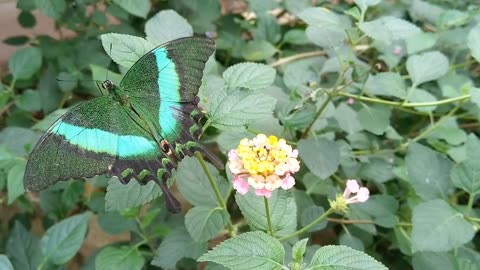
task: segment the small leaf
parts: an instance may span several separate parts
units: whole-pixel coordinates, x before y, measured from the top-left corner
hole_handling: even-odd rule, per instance
[[[284,3],[286,9],[291,13],[295,15],[299,14],[300,13],[306,9],[312,6],[312,2],[309,0],[285,0]]]
[[[26,111],[33,112],[42,110],[42,103],[40,97],[39,91],[36,91],[29,89],[27,90],[26,90],[18,97],[16,101],[16,105],[20,108]]]
[[[162,195],[162,192],[160,188],[155,182],[151,181],[145,185],[141,185],[136,181],[131,181],[126,185],[122,184],[118,179],[113,178],[109,180],[107,188],[107,192],[105,196],[105,207],[106,211],[112,211],[135,207],[146,203]]]
[[[295,244],[292,249],[292,255],[293,261],[298,263],[302,263],[304,254],[305,254],[306,250],[306,246],[307,244],[309,239],[308,238],[300,240],[296,243]]]
[[[145,260],[138,250],[134,247],[127,246],[117,247],[112,247],[110,246],[103,249],[96,255],[95,262],[95,269],[113,270],[122,269],[137,270],[141,270],[145,264]]]
[[[368,270],[388,270],[388,268],[368,255],[364,253],[350,248],[345,246],[324,246],[318,250],[314,255],[310,264],[310,268],[315,269],[345,269]]]
[[[0,269],[5,270],[14,270],[13,266],[9,259],[6,255],[0,254]]]
[[[86,235],[90,213],[86,212],[86,213],[69,217],[70,218],[65,219],[49,228],[41,240],[41,249],[45,257],[47,257],[49,261],[55,264],[63,264],[69,261],[79,250],[83,242]]]
[[[155,256],[152,261],[151,264],[155,266],[159,266],[168,269],[174,269],[177,262],[181,259],[185,257],[195,259],[199,258],[203,254],[207,252],[207,242],[199,243],[195,242],[190,236],[188,232],[182,226],[173,231],[163,239],[157,251]]]
[[[227,86],[231,89],[241,87],[253,90],[265,88],[273,84],[275,77],[276,73],[275,69],[267,65],[254,63],[241,63],[236,65],[231,66],[223,73],[223,77]]]
[[[293,29],[286,32],[283,38],[283,42],[286,43],[288,43],[296,45],[305,45],[310,43],[309,39],[308,39],[304,30],[297,29]],[[293,0],[295,1],[297,0]]]
[[[25,192],[24,189],[23,179],[25,170],[26,162],[22,160],[12,167],[8,173],[7,181],[8,199],[8,204],[12,204],[15,200]]]
[[[128,35],[110,33],[107,34],[102,34],[101,37],[102,44],[105,51],[112,59],[114,62],[127,68],[129,68],[140,58],[155,47],[153,45],[144,39],[139,37]]]
[[[28,231],[24,227],[19,221],[15,221],[15,223],[12,230],[10,231],[6,247],[6,252],[12,261],[12,263],[15,267],[15,269],[36,269],[40,263],[42,259],[42,254],[40,248],[40,241]]]
[[[365,106],[359,111],[357,116],[360,122],[364,129],[377,135],[382,135],[390,125],[390,117],[391,111],[389,107],[383,106]]]
[[[147,36],[147,40],[155,44],[159,45],[172,40],[193,35],[193,30],[187,20],[181,16],[174,10],[162,10],[155,15],[146,22],[145,28],[145,32]]]
[[[336,109],[335,114],[335,118],[337,121],[340,128],[349,134],[355,134],[363,129],[361,124],[358,119],[357,112],[354,110],[349,106],[344,103],[341,103]]]
[[[473,27],[468,34],[467,39],[467,45],[471,52],[471,54],[475,59],[478,62],[480,62],[480,46],[478,46],[480,43],[480,25],[476,25],[478,26]]]
[[[354,0],[355,4],[363,11],[367,10],[368,7],[377,5],[378,4],[382,1],[380,0]]]
[[[197,242],[202,242],[207,241],[211,239],[219,233],[225,226],[228,222],[229,216],[227,212],[222,209],[218,207],[213,208],[206,206],[196,206],[191,209],[188,212],[185,216],[185,225],[191,237]]]
[[[32,13],[28,11],[23,11],[19,14],[18,19],[18,20],[21,26],[25,28],[31,28],[35,26],[36,22],[36,20]]]
[[[400,74],[392,72],[383,72],[375,75],[370,75],[367,80],[365,86],[365,92],[374,95],[387,96],[391,96],[401,98],[405,98],[407,93],[406,94],[406,89],[405,82],[400,75]]]
[[[4,39],[3,42],[4,43],[8,45],[16,46],[25,45],[30,39],[30,37],[23,35],[17,35],[19,36],[14,36]]]
[[[255,39],[265,40],[271,43],[272,44],[276,44],[281,38],[281,33],[280,26],[277,21],[276,17],[273,16],[268,14],[264,14],[266,15],[262,15],[257,18],[257,27],[253,33]]]
[[[345,233],[341,235],[339,239],[339,244],[342,245],[350,247],[356,250],[361,251],[363,252],[365,249],[365,247],[363,243],[360,239],[349,233]]]
[[[396,40],[406,39],[417,34],[421,33],[421,29],[415,25],[405,20],[390,16],[386,16],[375,20],[367,22],[360,23],[359,27],[365,34],[374,39],[389,44]]]
[[[261,61],[269,58],[273,56],[277,51],[277,50],[272,44],[265,40],[257,40],[259,39],[248,42],[245,46],[242,47],[241,53],[242,57],[246,59],[248,61]]]
[[[336,143],[330,140],[323,138],[316,138],[318,139],[311,138],[313,139],[301,140],[298,143],[298,148],[299,154],[305,164],[310,170],[314,174],[318,176],[323,179],[325,179],[334,173],[337,169],[339,165],[340,159],[340,154],[339,149]]]
[[[65,0],[35,0],[36,7],[43,13],[49,17],[55,19],[60,19],[64,12],[66,8],[66,5]]]
[[[451,161],[439,153],[425,146],[415,143],[411,143],[408,148],[407,155],[405,160],[409,178],[409,180],[418,195],[425,200],[429,200],[438,198],[442,198],[446,199],[448,191],[451,187],[450,180],[449,182],[450,170],[452,165]]]
[[[309,25],[312,25],[321,28],[325,28],[330,27],[335,28],[343,26],[341,20],[338,15],[326,8],[320,7],[311,7],[313,8],[308,8],[302,11],[298,16]]]
[[[17,79],[28,79],[32,77],[40,68],[42,63],[42,55],[40,49],[33,47],[29,47],[27,48],[23,48],[16,51],[10,58],[8,64],[9,69],[13,76]]]
[[[207,111],[208,119],[208,123],[220,129],[237,128],[250,124],[257,120],[266,118],[271,116],[276,102],[275,98],[266,95],[257,91],[236,88],[226,92],[224,89],[217,89],[217,91],[209,93],[209,100],[204,103]]]
[[[272,228],[278,236],[282,236],[295,232],[297,220],[296,205],[294,199],[288,196],[288,194],[282,190],[275,192],[273,192],[271,197],[268,199],[272,224]],[[253,229],[266,231],[268,230],[268,226],[265,209],[264,197],[255,195],[252,191],[244,195],[236,194],[235,199],[242,213],[245,217],[249,226]]]
[[[412,221],[413,225],[412,234],[412,239],[414,251],[428,251],[439,252],[448,251],[452,249],[457,248],[471,241],[475,233],[473,226],[464,219],[463,214],[456,211],[444,201],[438,199],[418,204],[413,210],[413,214]]]
[[[199,161],[193,157],[186,157],[179,164],[177,171],[177,175],[176,179],[178,188],[180,192],[185,198],[189,202],[194,205],[201,206],[219,206],[214,192],[207,177],[203,171],[203,169]],[[223,177],[221,177],[217,169],[209,163],[207,163],[207,167],[218,187],[222,196],[225,197],[230,187]]]
[[[227,240],[218,245],[212,250],[200,257],[198,261],[211,261],[232,269],[242,270],[257,269],[283,269],[283,263],[285,252],[281,242],[262,232],[248,232],[242,234],[237,237]]]
[[[451,173],[451,178],[454,185],[455,186],[467,192],[472,196],[480,193],[480,168],[478,165],[478,160],[467,159],[456,165],[452,168]]]
[[[425,50],[432,48],[436,43],[438,39],[438,35],[436,35],[432,33],[424,33],[422,32],[406,39],[407,52],[410,54],[414,54],[419,52]]]
[[[444,75],[448,72],[449,62],[446,56],[441,53],[437,51],[432,51],[420,55],[416,55],[410,56],[407,60],[406,67],[409,74],[412,80],[415,85],[419,85],[426,82],[438,79]]]
[[[140,17],[146,18],[147,15],[150,10],[151,6],[150,1],[148,0],[113,0],[114,4],[115,3],[131,14]]]

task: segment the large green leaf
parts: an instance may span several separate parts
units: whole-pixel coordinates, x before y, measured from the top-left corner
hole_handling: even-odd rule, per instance
[[[182,227],[176,229],[164,238],[159,247],[151,263],[153,265],[168,269],[174,269],[177,262],[181,259],[185,257],[196,259],[198,258],[207,251],[207,242],[198,243],[193,240],[190,236],[188,232]]]
[[[41,249],[45,257],[51,262],[55,264],[63,264],[69,261],[79,250],[83,242],[86,235],[90,213],[87,212],[82,214],[76,215],[63,220],[49,228],[41,240]]]
[[[324,246],[317,251],[313,257],[309,269],[337,269],[374,270],[388,270],[388,268],[368,255],[364,253],[345,246]]]
[[[360,23],[359,28],[366,34],[370,37],[376,40],[381,41],[388,44],[394,41],[408,38],[421,32],[421,29],[409,22],[405,20],[398,18],[390,16],[386,16],[372,21]]]
[[[382,135],[390,125],[390,117],[391,111],[389,107],[383,106],[365,106],[358,112],[357,118],[358,117],[360,123],[364,129],[374,134],[378,135]]]
[[[358,119],[358,113],[345,103],[341,103],[336,109],[335,114],[335,119],[337,120],[338,124],[341,129],[349,134],[355,134],[363,129],[362,125]]]
[[[402,77],[398,73],[390,72],[383,72],[377,74],[373,76],[369,76],[365,85],[365,92],[375,95],[386,96],[391,96],[401,98],[406,98],[406,88],[405,83]]]
[[[211,239],[219,233],[225,226],[230,218],[228,213],[219,207],[200,206],[196,206],[191,209],[188,212],[185,216],[185,225],[191,237],[197,242],[202,242],[207,241]]]
[[[462,189],[470,194],[470,196],[474,196],[480,193],[480,166],[478,166],[480,162],[478,159],[472,160],[474,159],[467,159],[456,165],[452,168],[451,173],[451,178],[454,185],[459,188]]]
[[[42,63],[42,54],[40,49],[33,47],[29,47],[27,48],[23,48],[16,51],[10,58],[8,64],[9,69],[13,76],[17,79],[28,79],[32,77],[40,68]]]
[[[413,225],[412,234],[413,251],[428,251],[439,252],[448,251],[452,249],[457,248],[471,241],[475,233],[473,226],[464,219],[463,214],[456,211],[444,201],[438,199],[418,204],[413,210],[413,214],[412,221]]]
[[[173,10],[162,10],[155,15],[146,22],[145,27],[145,32],[148,40],[154,44],[159,45],[166,42],[176,39],[193,35],[193,30],[189,23],[181,16]]]
[[[279,241],[262,232],[247,232],[237,237],[225,241],[218,245],[212,250],[200,257],[198,261],[211,261],[225,266],[231,269],[243,270],[258,269],[283,269],[283,263],[285,252],[283,247]]]
[[[144,39],[139,37],[128,35],[111,33],[100,35],[104,51],[111,57],[114,62],[127,68],[129,68],[140,58],[155,47],[155,46]]]
[[[24,192],[24,185],[23,180],[26,163],[25,161],[21,160],[20,160],[12,167],[8,173],[7,183],[8,195],[8,204],[10,204],[14,202],[17,197],[21,196]]]
[[[292,233],[296,230],[297,217],[295,200],[282,190],[279,191],[273,192],[271,197],[268,199],[272,224],[272,228],[276,233],[277,235],[282,236]],[[264,197],[255,195],[252,191],[244,195],[238,194],[235,195],[235,199],[247,222],[252,229],[267,231],[268,229],[268,225],[267,221],[264,201]]]
[[[298,143],[298,148],[299,154],[302,160],[312,173],[318,176],[323,179],[325,179],[334,173],[337,169],[339,165],[340,161],[340,154],[338,146],[335,142],[324,138],[310,138],[312,139],[300,140]]]
[[[417,252],[413,255],[412,262],[412,266],[416,269],[429,269],[442,270],[459,269],[456,268],[454,259],[452,255],[446,252],[441,252],[436,253],[432,252]],[[463,268],[460,269],[464,270]]]
[[[66,5],[65,0],[35,0],[35,4],[38,9],[46,15],[51,18],[56,19],[60,19],[64,12],[66,8]]]
[[[150,9],[151,5],[149,0],[113,0],[113,2],[117,4],[125,10],[131,14],[136,16],[145,18],[147,15]]]
[[[135,247],[124,246],[120,247],[107,247],[103,249],[96,255],[95,262],[95,269],[114,270],[121,269],[138,270],[142,270],[145,263],[145,260],[139,251]]]
[[[6,247],[6,252],[16,269],[36,270],[42,259],[42,253],[40,249],[40,244],[39,240],[26,230],[20,222],[16,221],[14,226],[9,235]]]
[[[478,26],[473,27],[470,31],[467,38],[467,44],[471,52],[471,54],[475,59],[478,62],[480,62],[480,47],[478,46],[480,43],[480,25],[476,25]]]
[[[440,198],[447,199],[447,194],[451,186],[449,179],[450,171],[452,165],[451,161],[439,153],[425,146],[415,143],[411,143],[408,148],[406,159],[406,164],[409,180],[416,192],[418,196],[426,200]]]
[[[417,55],[410,56],[407,60],[406,65],[407,70],[414,84],[417,85],[430,81],[438,79],[444,75],[448,72],[449,62],[446,56],[441,53],[437,51],[432,51]]]
[[[0,254],[0,269],[5,270],[14,270],[14,268],[8,257],[6,255]]]
[[[241,63],[230,67],[223,73],[223,77],[225,81],[226,86],[230,89],[241,87],[253,90],[265,88],[271,85],[275,78],[276,73],[275,69],[269,66],[261,64],[253,63]]]
[[[242,47],[241,52],[242,57],[246,59],[248,61],[261,61],[269,58],[273,56],[277,51],[277,49],[269,42],[265,40],[260,39],[256,39],[249,42],[244,46]]]
[[[131,181],[126,185],[122,184],[118,179],[113,178],[108,181],[107,192],[105,198],[105,209],[108,211],[112,211],[139,206],[144,204],[162,195],[162,192],[159,186],[155,182],[151,181],[145,185],[141,185],[136,181]]]

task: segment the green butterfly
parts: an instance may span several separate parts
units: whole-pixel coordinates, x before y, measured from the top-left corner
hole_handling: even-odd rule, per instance
[[[198,108],[199,99],[197,95],[201,82],[206,61],[215,49],[214,41],[206,38],[188,37],[171,41],[152,50],[136,62],[125,75],[118,86],[107,80],[102,83],[102,88],[108,90],[109,94],[83,103],[73,108],[63,115],[52,125],[38,142],[31,153],[26,168],[24,178],[25,188],[30,191],[40,191],[61,180],[105,174],[116,177],[125,184],[134,179],[143,184],[154,181],[160,185],[165,198],[168,209],[173,212],[180,212],[180,205],[168,189],[166,184],[177,164],[186,155],[192,156],[197,149],[209,153],[197,142],[202,129],[198,122],[202,116]],[[211,160],[220,164],[217,158],[209,154]]]

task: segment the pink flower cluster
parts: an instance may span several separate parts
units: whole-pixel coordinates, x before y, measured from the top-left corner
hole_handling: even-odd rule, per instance
[[[368,200],[369,196],[369,190],[365,187],[360,187],[357,181],[358,180],[352,179],[347,180],[347,181],[345,190],[343,194],[344,199],[346,200],[347,204],[351,204],[360,202],[364,202]],[[355,196],[351,197],[349,196],[352,194],[356,194]]]

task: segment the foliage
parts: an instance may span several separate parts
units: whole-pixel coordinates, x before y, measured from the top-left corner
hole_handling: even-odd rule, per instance
[[[476,232],[480,226],[477,196],[480,192],[480,142],[479,137],[480,89],[476,87],[480,68],[480,29],[479,6],[470,1],[416,0],[406,1],[357,0],[349,1],[269,0],[224,1],[210,0],[114,0],[110,1],[18,0],[18,24],[27,29],[36,25],[35,10],[55,20],[56,35],[19,35],[6,38],[3,42],[18,48],[8,61],[8,73],[2,74],[0,86],[0,182],[2,210],[2,232],[0,242],[0,269],[67,269],[76,264],[82,269],[197,269],[199,264],[208,269],[412,269],[476,269],[480,262]],[[135,182],[123,185],[116,180],[100,176],[82,181],[61,182],[39,193],[24,192],[23,173],[28,154],[43,132],[67,109],[87,99],[100,95],[95,81],[110,79],[118,83],[125,72],[146,52],[164,42],[195,34],[216,38],[216,54],[207,63],[199,95],[201,108],[204,113],[202,143],[226,160],[228,150],[236,148],[241,138],[251,138],[260,133],[284,138],[299,151],[301,170],[295,174],[296,185],[291,191],[276,190],[268,201],[252,194],[234,194],[230,169],[219,170],[198,156],[185,158],[177,169],[174,185],[183,199],[184,214],[172,215],[166,211],[159,187],[152,183],[142,186]],[[359,179],[370,191],[371,197],[367,202],[350,205],[341,211],[331,208],[329,202],[338,201],[349,178]],[[115,240],[97,245],[98,235],[108,235]]]

